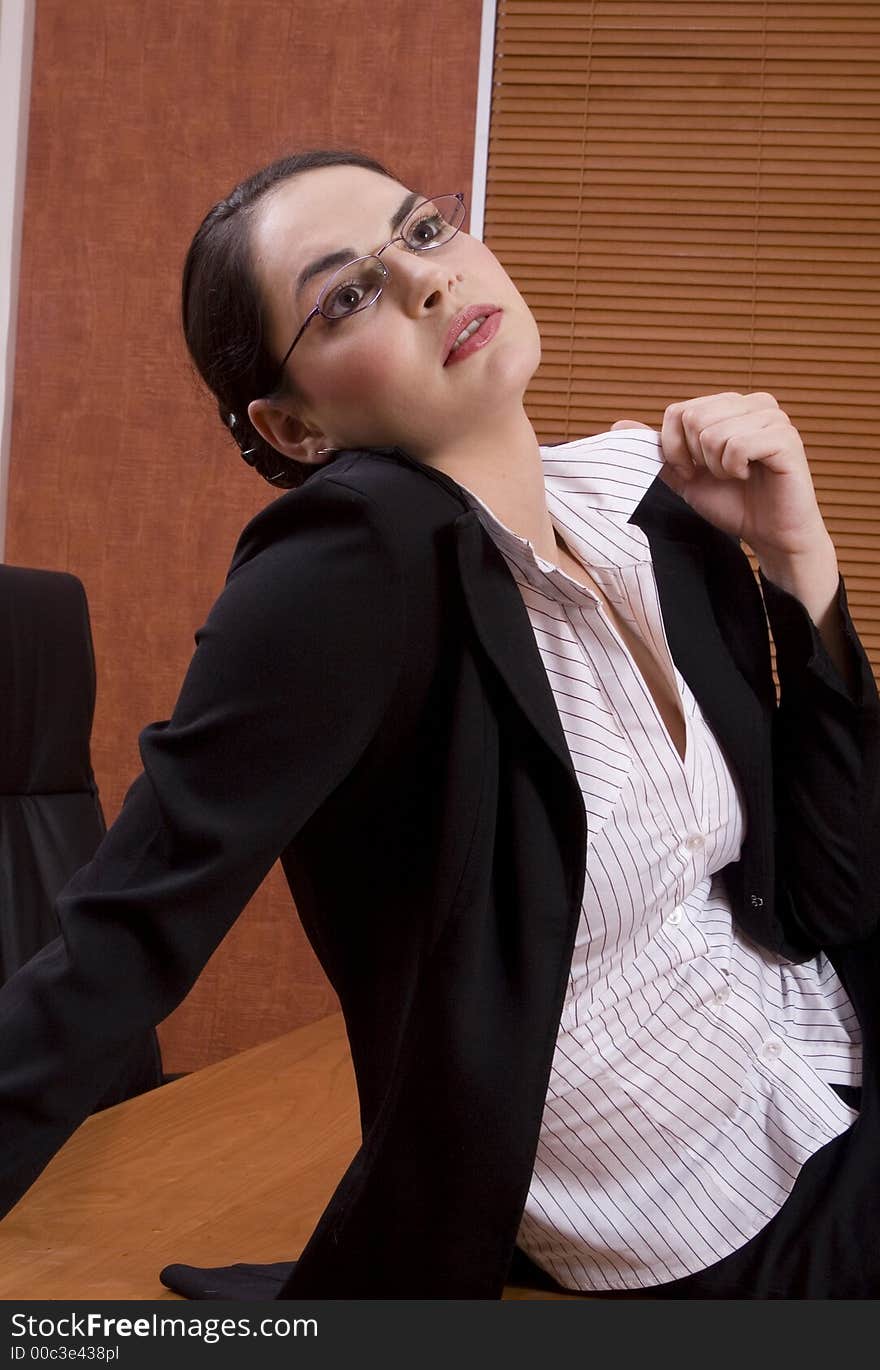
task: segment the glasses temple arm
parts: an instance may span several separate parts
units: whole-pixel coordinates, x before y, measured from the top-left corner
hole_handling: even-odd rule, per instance
[[[287,361],[292,351],[310,322],[321,310],[316,306],[307,317],[289,347],[277,369],[276,376],[276,380],[272,388],[274,391],[283,372]]]

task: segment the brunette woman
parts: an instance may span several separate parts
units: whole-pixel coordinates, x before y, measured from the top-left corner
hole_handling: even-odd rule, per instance
[[[57,900],[63,934],[0,993],[0,1195],[7,1210],[90,1109],[131,1040],[175,1008],[273,863],[280,857],[303,924],[344,1011],[360,1097],[363,1142],[299,1259],[278,1267],[167,1268],[164,1279],[195,1296],[499,1298],[516,1255],[568,1291],[681,1297],[872,1297],[880,1293],[877,1068],[877,690],[853,624],[798,432],[770,394],[733,391],[669,404],[659,432],[629,425],[554,447],[541,446],[522,400],[542,354],[535,318],[496,256],[464,229],[465,203],[454,187],[409,186],[361,154],[316,152],[290,157],[250,177],[208,213],[184,266],[183,320],[190,351],[245,459],[283,493],[244,528],[223,590],[203,626],[172,717],[140,733],[143,768],[97,854]],[[782,692],[778,704],[770,666],[768,617]],[[740,542],[759,558],[760,586]]]

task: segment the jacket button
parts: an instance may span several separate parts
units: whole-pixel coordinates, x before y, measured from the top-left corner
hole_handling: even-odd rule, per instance
[[[752,907],[762,907],[764,903],[763,898],[753,892],[750,896],[750,902]]]

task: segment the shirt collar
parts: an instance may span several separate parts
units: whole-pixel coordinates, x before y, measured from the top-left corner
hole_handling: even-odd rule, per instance
[[[650,548],[644,532],[628,520],[663,467],[660,435],[650,429],[621,429],[550,447],[540,447],[548,509],[551,520],[575,556],[582,561],[598,584],[611,591],[618,583],[617,573],[621,568],[650,561]],[[463,494],[497,544],[532,583],[552,569],[552,564],[536,553],[532,543],[509,529],[479,497],[462,485]]]

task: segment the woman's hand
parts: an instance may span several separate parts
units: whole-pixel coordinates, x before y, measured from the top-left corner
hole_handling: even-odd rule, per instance
[[[773,396],[765,392],[745,394],[727,392],[673,403],[665,411],[660,437],[664,463],[660,477],[700,515],[719,529],[744,541],[757,556],[761,571],[768,580],[799,599],[818,628],[827,651],[850,690],[855,690],[857,667],[837,607],[839,571],[834,545],[821,516],[800,435]],[[649,427],[632,420],[619,420],[611,428]]]
[[[673,403],[666,408],[660,437],[664,466],[660,476],[699,514],[717,527],[745,541],[758,556],[776,559],[803,555],[828,539],[800,435],[773,396],[765,392],[749,393],[726,392]],[[630,420],[620,420],[612,428],[639,426]]]
[[[758,555],[787,556],[807,552],[828,534],[819,509],[801,437],[774,397],[764,391],[747,394],[728,392],[675,403],[666,408],[661,433],[661,446],[670,477],[668,483],[681,494],[695,511],[719,528],[745,541]]]

